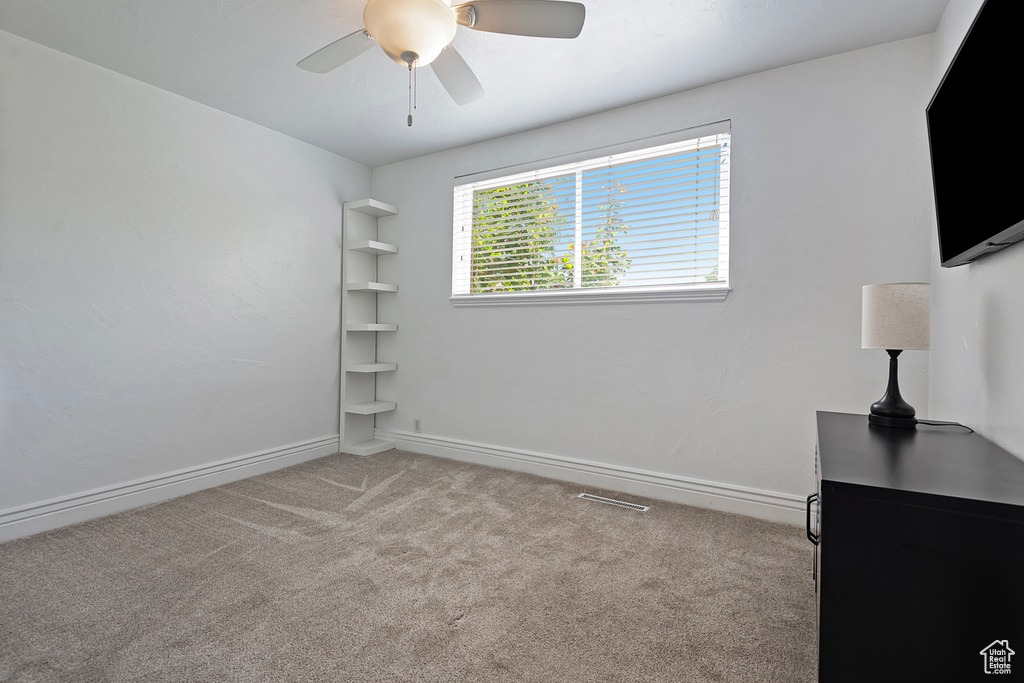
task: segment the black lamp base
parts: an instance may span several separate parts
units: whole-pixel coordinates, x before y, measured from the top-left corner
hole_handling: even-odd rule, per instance
[[[884,397],[870,406],[869,423],[878,426],[890,428],[917,429],[916,410],[901,397],[898,385],[898,363],[897,359],[902,350],[886,350],[890,357],[888,385]]]
[[[869,414],[868,418],[869,424],[890,428],[916,429],[917,422],[916,418],[912,417],[908,418],[904,417],[891,417],[873,414]]]

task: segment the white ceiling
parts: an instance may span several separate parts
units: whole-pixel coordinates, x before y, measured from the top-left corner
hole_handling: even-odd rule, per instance
[[[935,31],[947,0],[582,0],[588,12],[582,35],[571,41],[488,34],[459,27],[454,44],[478,75],[487,93],[482,100],[460,108],[453,103],[427,68],[419,72],[418,107],[412,129],[406,126],[408,72],[375,48],[324,77],[298,69],[296,62],[330,42],[362,27],[363,0],[3,0],[0,4],[1,29],[370,165],[376,166],[577,117],[773,68]]]

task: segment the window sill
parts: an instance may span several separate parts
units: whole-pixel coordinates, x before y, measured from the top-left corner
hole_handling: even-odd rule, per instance
[[[727,285],[720,283],[690,286],[684,289],[619,289],[561,290],[504,294],[485,294],[452,296],[449,300],[455,307],[572,304],[609,304],[665,302],[717,302],[725,300],[731,288]]]

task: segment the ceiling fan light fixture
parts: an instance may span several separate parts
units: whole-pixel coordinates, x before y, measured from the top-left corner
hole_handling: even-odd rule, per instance
[[[453,39],[457,28],[456,17],[445,0],[369,0],[364,10],[363,19],[368,34],[375,39],[387,55],[397,63],[406,64],[403,53],[415,53],[417,67],[430,64]]]

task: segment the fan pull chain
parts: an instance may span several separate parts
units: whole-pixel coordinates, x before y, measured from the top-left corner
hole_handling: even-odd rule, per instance
[[[413,119],[412,112],[416,107],[415,92],[418,78],[414,73],[414,67],[418,62],[419,55],[415,52],[411,51],[406,51],[401,54],[401,59],[408,64],[409,74],[409,111],[407,121],[407,125],[411,128]]]
[[[407,125],[411,128],[413,119],[412,115],[412,111],[417,108],[418,75],[414,70],[414,66],[418,61],[418,57],[414,57],[409,53],[403,53],[403,57],[410,56],[407,61],[409,70],[409,112],[407,120]]]

